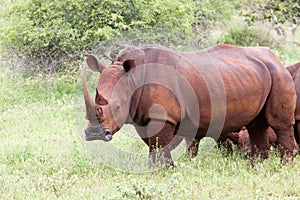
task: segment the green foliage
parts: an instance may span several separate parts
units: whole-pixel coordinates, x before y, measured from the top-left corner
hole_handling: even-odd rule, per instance
[[[128,1],[110,0],[98,1],[94,0],[90,1],[78,0],[55,1],[47,0],[31,0],[27,2],[15,4],[12,8],[7,10],[5,16],[5,28],[0,29],[0,39],[9,49],[27,58],[28,63],[34,62],[33,67],[45,69],[45,71],[55,71],[64,70],[69,65],[73,66],[72,60],[78,60],[81,52],[92,49],[101,42],[121,33],[126,30],[145,28],[162,27],[166,29],[178,29],[184,32],[191,30],[191,24],[193,20],[193,14],[189,2],[183,2],[179,0],[172,0],[162,1],[158,0],[146,1]],[[43,71],[36,68],[35,71]],[[61,58],[65,58],[64,62]]]
[[[257,21],[266,21],[271,22],[274,24],[283,24],[287,22],[291,22],[296,23],[300,18],[300,4],[298,0],[285,1],[279,0],[268,0],[266,1],[254,1],[253,5],[255,6],[253,7],[252,7],[250,11],[244,12],[243,14],[246,18],[246,22],[250,25]]]
[[[178,0],[153,0],[149,1],[145,0],[130,0],[126,1],[114,0],[105,0],[101,1],[93,0],[89,1],[77,0],[54,1],[48,0],[29,0],[27,1],[19,1],[10,6],[1,14],[0,18],[3,18],[0,30],[0,46],[4,47],[9,54],[13,53],[24,61],[25,70],[46,73],[53,73],[59,71],[69,71],[76,63],[82,53],[93,49],[100,43],[114,37],[121,37],[124,32],[140,30],[161,29],[161,32],[156,32],[156,38],[158,34],[164,37],[166,34],[180,33],[185,34],[185,39],[189,39],[193,31],[198,37],[198,43],[208,44],[207,40],[210,34],[209,30],[213,25],[231,17],[234,7],[237,3],[224,2],[220,0],[208,1],[202,1],[190,0],[186,1]],[[141,38],[144,36],[136,36]]]
[[[195,26],[199,26],[200,29],[205,30],[205,28],[211,28],[212,25],[217,24],[221,22],[225,19],[230,19],[234,10],[234,3],[230,1],[210,0],[203,0],[199,1],[193,1],[194,5],[193,4],[195,16]]]
[[[176,0],[177,1],[169,0],[162,1],[160,0],[153,0],[149,1],[145,0],[132,0],[129,7],[129,12],[131,8],[131,12],[130,18],[127,19],[128,23],[133,29],[140,28],[156,28],[173,29],[177,29],[180,31],[187,31],[191,29],[191,24],[193,21],[193,11],[191,5],[191,0],[186,1]]]
[[[270,31],[255,27],[248,27],[246,26],[242,28],[233,27],[229,29],[227,33],[223,36],[223,38],[218,40],[218,43],[223,43],[236,45],[241,46],[265,46],[273,48],[280,48],[280,41],[275,38]]]

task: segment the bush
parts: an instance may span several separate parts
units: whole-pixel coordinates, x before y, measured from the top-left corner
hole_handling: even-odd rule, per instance
[[[210,31],[214,25],[230,18],[233,12],[234,4],[218,0],[209,1],[189,0],[185,1],[181,0],[130,0],[126,1],[114,0],[91,0],[87,1],[81,0],[66,0],[62,1],[42,0],[29,0],[27,1],[19,0],[5,9],[0,15],[0,49],[5,49],[9,54],[8,59],[15,58],[19,58],[22,62],[14,60],[11,65],[16,69],[26,70],[30,74],[33,72],[40,72],[50,74],[57,72],[70,72],[79,59],[82,52],[90,51],[107,40],[118,37],[122,38],[124,33],[137,31],[138,32],[153,29],[151,35],[156,34],[155,38],[164,38],[174,35],[184,36],[184,39],[189,40],[196,35],[196,43],[201,44],[202,47],[206,47],[210,42]],[[136,37],[139,38],[144,37],[144,32]],[[162,32],[154,32],[157,30],[162,30]],[[21,65],[16,66],[16,63],[21,63]],[[152,40],[157,43],[157,39]],[[151,39],[148,40],[151,44]]]
[[[223,37],[223,38],[218,40],[218,43],[233,44],[233,45],[244,46],[266,46],[272,48],[281,48],[280,40],[275,38],[270,30],[265,30],[261,28],[253,27],[248,27],[244,26],[246,27],[238,28],[234,27],[229,29],[229,30]]]
[[[178,29],[184,32],[191,30],[191,26],[193,19],[193,13],[190,7],[189,1],[185,2],[178,0],[170,0],[162,1],[158,0],[146,1],[142,1],[134,0],[130,1],[108,0],[99,1],[95,0],[88,1],[80,0],[67,0],[63,1],[41,0],[29,0],[29,2],[16,4],[6,11],[5,18],[7,24],[5,28],[0,29],[0,39],[9,50],[23,57],[28,61],[25,64],[29,70],[50,72],[55,71],[66,70],[71,61],[78,60],[82,51],[92,49],[102,41],[104,41],[111,37],[122,33],[122,31],[142,28],[163,27],[167,29]]]
[[[193,2],[193,7],[195,18],[195,22],[194,24],[196,29],[197,27],[201,30],[201,31],[212,28],[212,26],[219,23],[222,24],[223,20],[229,20],[234,10],[234,7],[236,3],[232,1],[211,0],[203,0],[199,1],[195,0]]]

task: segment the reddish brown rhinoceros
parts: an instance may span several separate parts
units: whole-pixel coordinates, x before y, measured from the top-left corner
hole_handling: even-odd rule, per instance
[[[267,157],[270,146],[266,130],[270,126],[274,129],[279,145],[283,162],[294,158],[298,151],[298,147],[295,142],[293,126],[296,97],[295,88],[291,77],[274,54],[268,48],[256,47],[241,47],[220,44],[197,52],[184,53],[175,51],[162,46],[154,45],[139,47],[129,46],[120,52],[111,66],[103,69],[103,65],[93,56],[87,56],[87,64],[92,70],[100,72],[94,103],[89,97],[84,78],[83,79],[83,87],[87,113],[87,118],[90,122],[86,131],[86,140],[93,140],[97,139],[107,141],[111,140],[114,134],[126,123],[132,123],[143,140],[149,147],[150,157],[157,152],[155,148],[161,148],[166,162],[172,162],[169,146],[176,134],[190,139],[194,138],[198,140],[206,136],[225,138],[229,133],[246,125],[253,145],[252,154],[260,153],[263,159]]]
[[[294,83],[296,90],[297,99],[296,102],[295,121],[295,127],[294,125],[295,133],[295,138],[299,146],[300,144],[300,62],[299,62],[295,64],[287,67],[287,70],[291,73]]]

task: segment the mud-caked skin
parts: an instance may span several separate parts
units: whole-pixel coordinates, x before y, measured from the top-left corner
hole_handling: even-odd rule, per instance
[[[150,157],[157,152],[155,148],[162,148],[165,162],[173,163],[170,152],[174,143],[174,134],[196,141],[206,136],[210,129],[210,124],[219,121],[222,126],[217,134],[224,139],[230,132],[240,129],[246,124],[252,143],[251,148],[252,156],[260,154],[263,159],[267,157],[270,146],[267,134],[267,127],[272,127],[277,137],[283,161],[292,160],[298,151],[294,136],[294,131],[293,127],[296,96],[295,88],[291,76],[278,59],[268,48],[250,47],[241,47],[220,44],[201,51],[185,53],[177,52],[162,46],[152,45],[140,47],[129,46],[119,53],[112,66],[103,69],[102,65],[93,55],[87,55],[88,66],[95,71],[101,72],[96,90],[95,101],[90,100],[86,87],[83,87],[87,111],[87,119],[93,119],[92,115],[96,113],[97,119],[102,129],[99,134],[99,139],[106,138],[110,139],[125,123],[132,123],[143,140],[149,147]],[[189,84],[185,85],[178,81],[181,76]],[[95,106],[95,113],[90,112],[91,106]],[[209,84],[215,84],[212,89]],[[103,133],[107,137],[100,137]]]

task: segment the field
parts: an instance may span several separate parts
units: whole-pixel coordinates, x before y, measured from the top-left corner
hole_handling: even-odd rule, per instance
[[[0,191],[0,199],[156,199],[261,199],[300,199],[300,156],[297,156],[293,164],[281,165],[278,153],[273,148],[269,159],[262,162],[256,160],[253,166],[235,150],[232,155],[224,155],[217,147],[216,143],[208,137],[201,141],[198,156],[192,160],[185,156],[185,143],[181,144],[173,153],[175,160],[175,167],[158,169],[154,168],[148,168],[147,163],[148,148],[136,134],[133,128],[127,125],[115,135],[111,142],[107,143],[99,141],[87,143],[84,139],[84,129],[86,125],[84,103],[81,90],[81,81],[79,68],[86,65],[74,66],[75,74],[27,77],[11,68],[10,62],[2,59],[2,49],[0,49]],[[281,50],[272,49],[286,66],[300,61],[300,47],[287,42]],[[97,75],[93,74],[89,82],[90,92],[94,91]],[[13,1],[0,0],[0,12]],[[300,41],[299,29],[296,41]]]

